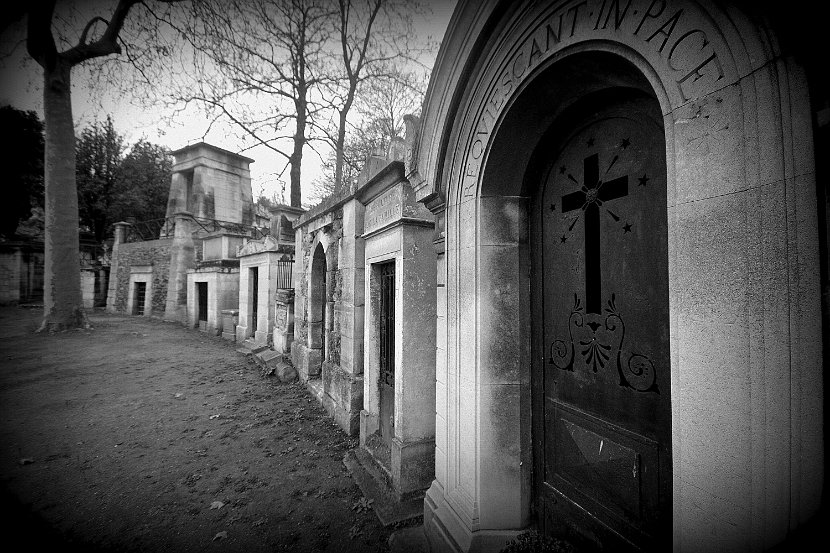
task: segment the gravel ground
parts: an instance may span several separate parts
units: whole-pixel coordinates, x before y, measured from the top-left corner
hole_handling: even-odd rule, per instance
[[[35,335],[42,310],[3,306],[0,311],[0,488],[2,492],[4,541],[32,551],[48,547],[94,551],[227,551],[386,551],[390,528],[383,528],[342,464],[343,454],[358,443],[341,432],[300,384],[285,384],[261,374],[259,368],[228,341],[163,321],[91,312],[92,329]]]

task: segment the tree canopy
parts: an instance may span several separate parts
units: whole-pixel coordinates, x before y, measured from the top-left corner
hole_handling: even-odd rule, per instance
[[[238,130],[239,150],[259,145],[269,148],[284,164],[275,177],[280,180],[287,174],[291,206],[302,206],[301,185],[304,159],[309,149],[324,159],[328,150],[333,149],[333,180],[340,182],[347,136],[361,94],[375,80],[399,77],[396,66],[415,63],[423,50],[416,47],[413,17],[426,11],[421,2],[397,0],[205,0],[188,4],[177,28],[187,47],[180,50],[174,63],[183,71],[171,71],[175,82],[172,93],[166,100],[168,106],[200,105],[214,124],[229,123]]]
[[[30,217],[32,209],[43,205],[43,157],[44,147],[43,124],[35,112],[18,110],[10,106],[1,106],[0,111],[0,125],[5,135],[4,147],[0,151],[0,164],[4,169],[4,201],[0,203],[0,235],[9,238],[13,236],[19,224]]]
[[[101,243],[109,237],[113,223],[130,218],[140,221],[164,218],[172,171],[172,157],[166,148],[142,139],[130,147],[126,145],[123,136],[116,131],[110,115],[104,121],[92,123],[83,128],[76,140],[76,177],[78,189],[80,226],[92,232],[97,242]]]

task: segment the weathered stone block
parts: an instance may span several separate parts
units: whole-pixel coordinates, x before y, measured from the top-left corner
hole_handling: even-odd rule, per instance
[[[416,494],[421,494],[429,487],[434,475],[435,449],[435,442],[431,439],[414,442],[403,442],[396,438],[392,440],[391,455],[391,467],[392,483],[395,490],[402,499]]]

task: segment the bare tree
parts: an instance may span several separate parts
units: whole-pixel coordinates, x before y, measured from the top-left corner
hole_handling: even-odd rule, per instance
[[[427,84],[426,77],[414,72],[391,69],[386,76],[365,81],[354,103],[353,109],[356,116],[356,124],[349,124],[341,148],[333,150],[323,164],[324,172],[315,182],[310,199],[317,202],[344,189],[353,189],[357,184],[357,179],[369,155],[386,156],[393,138],[404,138],[404,116],[410,114],[417,115],[420,111]],[[337,174],[338,152],[341,166],[339,181]]]
[[[346,137],[350,112],[355,103],[355,99],[363,83],[379,79],[394,80],[403,74],[395,69],[397,63],[418,64],[417,58],[420,52],[413,44],[413,15],[424,13],[425,9],[419,2],[396,0],[338,0],[337,32],[339,41],[339,63],[341,75],[337,82],[334,107],[337,114],[336,130],[331,137],[335,152],[334,175],[334,187],[342,188]],[[405,85],[408,81],[404,80],[400,83]]]
[[[27,15],[27,51],[42,68],[45,133],[45,237],[44,316],[39,331],[89,326],[82,304],[80,281],[78,222],[78,201],[75,174],[75,138],[71,101],[71,74],[73,67],[90,59],[121,53],[118,37],[129,11],[138,0],[120,0],[109,20],[99,16],[91,18],[84,27],[75,45],[63,51],[59,51],[52,30],[55,12],[55,0],[30,2]],[[97,24],[104,24],[104,31],[96,40],[90,40],[90,35]]]
[[[309,136],[311,123],[321,108],[316,91],[325,76],[323,49],[330,36],[332,13],[330,3],[325,0],[209,0],[193,4],[193,10],[183,34],[190,42],[192,50],[186,53],[195,71],[180,83],[176,100],[183,103],[197,102],[207,109],[215,121],[223,119],[231,122],[239,128],[250,143],[264,145],[285,160],[283,171],[289,170],[291,206],[301,206],[301,172],[304,148],[313,138]]]

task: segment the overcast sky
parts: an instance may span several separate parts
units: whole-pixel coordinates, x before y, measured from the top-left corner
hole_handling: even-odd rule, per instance
[[[73,113],[76,123],[76,130],[97,119],[102,121],[108,113],[112,115],[117,130],[126,137],[127,144],[131,144],[142,138],[175,149],[201,140],[208,127],[208,122],[195,106],[174,116],[174,125],[161,124],[163,113],[133,105],[130,98],[123,98],[108,90],[96,91],[95,96],[100,95],[100,103],[90,96],[88,88],[77,75],[81,75],[77,69],[73,73]],[[36,111],[42,116],[41,74],[38,66],[27,57],[24,46],[20,43],[10,56],[0,59],[0,105],[11,105],[19,109]],[[269,197],[275,194],[279,197],[282,187],[276,180],[276,173],[282,164],[274,153],[263,145],[243,151],[244,155],[255,160],[251,167],[253,192],[255,197],[262,193]],[[430,35],[436,40],[441,40],[455,4],[455,0],[429,0],[433,13],[425,20],[415,22],[420,36]],[[319,157],[307,147],[303,161],[303,201],[308,200],[312,181],[320,175]],[[231,151],[239,151],[241,146],[233,137],[228,128],[214,127],[204,140]],[[2,54],[8,52],[9,46],[24,37],[22,30],[9,29],[2,37]],[[425,62],[431,66],[437,53],[437,49]],[[288,181],[287,171],[283,178]]]

